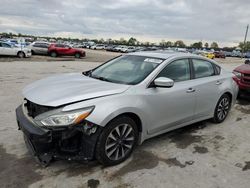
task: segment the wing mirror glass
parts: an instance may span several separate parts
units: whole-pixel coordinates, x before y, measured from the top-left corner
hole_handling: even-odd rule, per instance
[[[156,78],[154,81],[154,84],[152,84],[156,87],[163,87],[168,88],[173,87],[174,83],[174,81],[172,79],[164,77],[158,77],[160,78]]]

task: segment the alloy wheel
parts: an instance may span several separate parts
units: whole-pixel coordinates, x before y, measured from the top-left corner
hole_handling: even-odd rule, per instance
[[[226,97],[224,97],[224,99],[223,97],[219,103],[217,111],[217,116],[219,120],[224,120],[226,117],[229,111],[230,105],[229,99]]]
[[[107,138],[105,146],[105,150],[106,156],[111,160],[115,160],[113,161],[119,160],[125,157],[127,153],[128,153],[132,150],[135,140],[135,134],[133,129],[131,125],[127,124],[121,124],[117,126],[112,130]]]

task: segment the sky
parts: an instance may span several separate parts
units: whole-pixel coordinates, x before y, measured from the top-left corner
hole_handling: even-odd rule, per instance
[[[119,39],[122,37],[126,39],[133,37],[141,41],[158,42],[162,40],[169,41],[182,40],[187,44],[199,41],[212,43],[210,42],[214,41],[218,42],[220,46],[234,46],[243,41],[246,28],[250,21],[250,0],[0,0],[0,32],[8,32],[28,34],[48,36],[56,36],[78,38],[108,38]]]

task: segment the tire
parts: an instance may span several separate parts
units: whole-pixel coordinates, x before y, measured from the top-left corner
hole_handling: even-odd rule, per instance
[[[35,55],[35,53],[32,49],[31,51],[31,54],[34,55]]]
[[[80,53],[76,53],[75,56],[75,58],[81,58],[81,54]]]
[[[24,58],[25,57],[25,53],[21,51],[17,53],[17,56],[20,58]]]
[[[54,51],[53,50],[50,54],[51,57],[57,57],[57,53]]]
[[[133,119],[130,118],[126,116],[122,116],[117,118],[116,118],[109,123],[107,125],[102,132],[98,140],[96,148],[96,158],[99,162],[105,166],[109,166],[118,164],[124,161],[130,156],[136,145],[138,140],[138,131],[137,126]],[[120,132],[120,137],[119,135]]]
[[[226,118],[230,110],[231,106],[231,99],[229,95],[227,94],[223,94],[220,98],[217,104],[214,112],[214,116],[212,120],[213,120],[214,123],[222,123]]]

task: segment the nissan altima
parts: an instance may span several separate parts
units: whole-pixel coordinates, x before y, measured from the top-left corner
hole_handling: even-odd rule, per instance
[[[97,160],[104,165],[115,165],[124,161],[129,157],[137,145],[150,138],[187,125],[204,120],[211,119],[216,123],[220,123],[224,121],[236,99],[238,91],[238,87],[231,72],[227,72],[214,61],[200,56],[185,53],[165,52],[137,52],[120,56],[105,63],[92,70],[81,73],[71,73],[52,76],[35,82],[23,89],[24,102],[15,110],[19,129],[23,132],[25,142],[29,150],[41,164],[47,165],[50,161],[58,159],[73,160]]]

